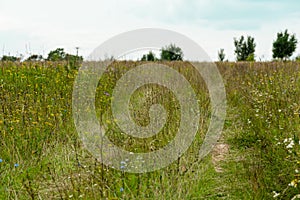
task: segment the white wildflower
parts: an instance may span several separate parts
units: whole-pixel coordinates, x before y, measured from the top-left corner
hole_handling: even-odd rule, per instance
[[[285,147],[289,149],[293,148],[294,144],[294,141],[292,141],[294,140],[290,141],[290,143]]]
[[[273,195],[274,193],[273,198],[279,197],[278,196],[281,194],[276,192],[277,191],[273,191]]]

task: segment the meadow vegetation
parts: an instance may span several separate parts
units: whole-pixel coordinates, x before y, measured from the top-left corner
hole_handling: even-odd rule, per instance
[[[209,124],[210,110],[210,101],[205,83],[188,62],[177,61],[169,62],[157,61],[177,70],[186,77],[198,95],[201,117],[199,122],[200,128],[193,143],[185,154],[165,169],[141,174],[133,174],[110,168],[100,163],[84,148],[75,128],[72,115],[72,97],[73,85],[78,69],[71,67],[65,62],[46,62],[0,62],[0,199],[240,199],[291,199],[299,193],[300,173],[300,62],[222,62],[216,63],[223,78],[227,97],[227,115],[222,136],[218,142],[229,145],[229,151],[220,163],[223,171],[216,171],[210,155],[201,160],[197,156]],[[153,84],[139,88],[131,97],[131,111],[137,123],[145,126],[149,121],[149,106],[160,102],[169,113],[165,126],[159,134],[144,140],[128,136],[118,128],[110,111],[110,105],[113,89],[119,78],[129,70],[145,62],[118,61],[112,63],[99,81],[96,98],[97,115],[106,130],[110,140],[120,147],[133,152],[145,152],[154,151],[166,145],[176,134],[179,124],[180,107],[174,95],[166,88]],[[122,168],[126,167],[125,160]]]

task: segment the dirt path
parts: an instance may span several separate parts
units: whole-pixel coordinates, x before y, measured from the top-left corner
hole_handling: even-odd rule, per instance
[[[215,170],[220,173],[224,171],[223,170],[221,166],[221,162],[225,160],[227,155],[229,151],[229,145],[224,143],[217,143],[214,148],[212,152],[212,160]]]

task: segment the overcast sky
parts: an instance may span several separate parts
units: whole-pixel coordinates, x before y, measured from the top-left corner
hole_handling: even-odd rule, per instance
[[[68,0],[53,0],[49,1],[33,0],[22,1],[18,0],[0,0],[0,56],[4,54],[16,55],[21,53],[27,55],[31,53],[47,55],[49,51],[59,47],[65,48],[68,53],[76,53],[75,47],[80,47],[79,53],[86,57],[100,44],[113,36],[126,31],[141,28],[160,28],[172,30],[185,35],[198,43],[208,54],[213,60],[217,60],[217,53],[220,48],[224,48],[227,60],[235,60],[233,38],[243,35],[249,35],[254,37],[257,44],[256,53],[256,60],[272,59],[272,43],[276,37],[277,32],[288,29],[290,33],[295,33],[298,40],[300,40],[300,0],[194,0],[111,0],[107,1],[97,0],[74,1]],[[299,46],[294,56],[300,54]]]

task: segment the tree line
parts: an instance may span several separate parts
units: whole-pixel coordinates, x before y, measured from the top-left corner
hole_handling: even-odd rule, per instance
[[[277,37],[275,41],[273,41],[273,46],[272,51],[273,55],[273,59],[286,60],[290,58],[295,51],[298,43],[295,34],[289,34],[287,29],[286,31],[277,33]],[[234,38],[234,44],[235,48],[234,52],[236,56],[236,61],[255,61],[255,50],[256,46],[255,39],[250,36],[242,36],[239,38]],[[74,55],[66,53],[63,48],[58,48],[52,51],[48,54],[47,58],[43,58],[43,56],[34,54],[29,57],[24,61],[66,61],[72,65],[74,65],[83,61],[83,57],[78,55],[78,47],[77,50],[77,55]],[[169,45],[161,48],[160,51],[160,58],[156,57],[156,55],[151,51],[150,51],[142,56],[141,61],[158,61],[156,60],[178,61],[183,60],[184,55],[182,49],[174,44]],[[10,56],[4,55],[1,59],[1,61],[11,61],[13,62],[22,60],[20,57]],[[218,61],[224,61],[226,56],[224,49],[221,48],[218,52]],[[300,61],[300,55],[295,59]]]
[[[273,59],[286,60],[290,58],[295,51],[297,47],[297,40],[295,34],[292,34],[288,33],[288,30],[283,31],[285,32],[281,32],[277,33],[277,37],[275,41],[273,42],[272,55]],[[238,39],[234,38],[234,42],[236,59],[238,61],[255,61],[255,54],[254,56],[256,44],[254,38],[250,36],[246,37],[242,36]],[[218,53],[218,57],[219,61],[224,61],[225,57],[224,49],[220,49]],[[300,60],[300,57],[297,57],[296,60]]]
[[[277,33],[277,37],[273,44],[272,52],[273,59],[286,60],[290,58],[295,51],[297,47],[297,40],[295,34],[289,34],[287,29],[286,31]],[[255,50],[256,46],[255,39],[250,36],[245,37],[244,35],[239,38],[234,38],[234,44],[235,48],[234,52],[236,56],[236,61],[255,61]],[[174,43],[170,45],[165,47],[160,50],[160,59],[156,58],[153,52],[151,51],[147,54],[143,55],[141,59],[143,61],[168,60],[170,61],[175,60],[183,60],[183,53],[180,47],[176,47]],[[218,61],[224,61],[226,56],[223,48],[218,51]],[[300,55],[295,59],[300,61]]]
[[[41,55],[34,54],[28,57],[25,61],[32,61],[30,62],[39,61],[51,61],[55,62],[60,61],[66,61],[70,63],[71,64],[75,64],[76,62],[80,62],[79,63],[83,61],[83,57],[82,56],[78,56],[78,52],[77,55],[73,55],[65,52],[63,48],[57,48],[56,50],[50,51],[47,57],[48,58],[45,58]],[[1,59],[1,61],[9,61],[13,62],[20,61],[21,59],[20,57],[4,55]]]

